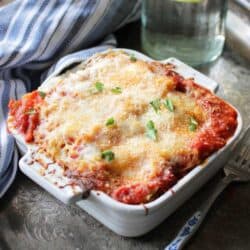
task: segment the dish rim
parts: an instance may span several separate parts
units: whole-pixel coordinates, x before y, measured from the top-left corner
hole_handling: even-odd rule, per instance
[[[89,192],[101,201],[109,203],[109,207],[115,210],[118,210],[127,213],[133,213],[137,214],[145,213],[145,207],[151,213],[157,210],[165,204],[187,186],[195,178],[199,175],[205,172],[207,168],[212,167],[213,163],[219,155],[223,154],[223,152],[227,149],[236,141],[239,136],[243,126],[242,118],[240,113],[237,108],[232,105],[224,100],[228,104],[237,112],[237,127],[233,135],[227,142],[224,147],[215,152],[204,161],[203,163],[196,166],[193,169],[180,179],[168,190],[157,198],[150,202],[143,204],[139,204],[135,205],[131,204],[126,204],[118,201],[114,199],[105,193],[101,191],[97,190],[92,190]],[[168,62],[172,60],[176,61],[192,69],[192,71],[202,76],[207,78],[213,86],[209,89],[214,92],[217,88],[218,84],[211,79],[175,58],[169,58],[164,60],[158,61],[142,53],[135,50],[120,48],[116,48],[114,49],[108,49],[110,50],[119,51],[123,51],[130,54],[133,54],[140,59],[148,61],[154,61],[163,63]],[[27,151],[24,155],[20,160],[20,161],[29,153],[31,146],[24,141],[21,135],[15,133],[14,136],[19,143],[26,147]],[[45,86],[50,79],[55,76],[60,75],[62,70],[59,69],[50,75],[39,87]],[[50,184],[56,186],[44,177],[40,175],[34,170],[34,172]],[[74,200],[74,202],[81,201],[73,197],[69,200]],[[101,52],[96,53],[101,54],[107,53],[108,50]],[[83,58],[79,58],[79,63],[83,61]],[[26,164],[28,168],[33,168],[27,164]],[[24,170],[20,167],[22,171],[26,174]],[[199,82],[195,82],[199,85],[201,85]],[[40,182],[34,181],[38,184]]]

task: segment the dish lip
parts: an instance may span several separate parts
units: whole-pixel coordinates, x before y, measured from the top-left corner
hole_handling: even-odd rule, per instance
[[[121,211],[125,213],[145,214],[145,209],[149,210],[151,214],[152,213],[157,210],[164,205],[178,193],[183,189],[196,177],[206,171],[206,168],[210,167],[215,160],[220,155],[232,145],[236,141],[240,134],[243,126],[243,123],[241,115],[237,108],[226,101],[224,101],[228,104],[237,112],[237,127],[232,137],[228,139],[226,145],[214,153],[206,159],[204,163],[196,166],[188,173],[184,176],[174,185],[167,191],[163,194],[154,200],[148,203],[135,205],[122,203],[114,199],[105,193],[101,191],[97,190],[91,190],[91,194],[101,201],[109,204],[112,209]],[[118,48],[113,49],[108,50],[123,51],[127,53],[132,54],[143,60],[160,62],[164,63],[168,62],[172,60],[188,67],[201,76],[205,77],[211,82],[212,87],[208,88],[212,91],[215,91],[219,85],[216,82],[197,71],[175,58],[169,58],[165,60],[158,61],[153,59],[142,53],[135,50],[130,49]],[[23,152],[25,146],[29,152],[30,145],[27,144],[19,134],[14,134],[14,136],[18,142],[19,146],[23,147]],[[42,83],[41,87],[45,85],[49,79],[54,76],[58,75],[62,72],[56,72],[56,74],[53,74]],[[99,54],[103,54],[107,53],[107,50],[102,52],[98,52]],[[197,85],[201,85],[198,81]],[[78,202],[81,200],[73,200]],[[79,57],[79,59],[79,64],[81,61]]]

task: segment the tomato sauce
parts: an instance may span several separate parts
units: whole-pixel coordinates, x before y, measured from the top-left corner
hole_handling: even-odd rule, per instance
[[[153,179],[151,180],[147,183],[140,183],[131,185],[123,186],[120,187],[114,190],[111,195],[113,198],[121,202],[128,204],[137,204],[146,203],[154,199],[159,196],[166,191],[177,182],[178,178],[174,173],[173,169],[171,167],[169,168],[163,169],[161,173]]]
[[[24,135],[26,142],[32,142],[34,138],[33,133],[40,121],[39,120],[39,104],[44,101],[42,96],[40,95],[38,91],[34,91],[32,92],[27,94],[23,96],[24,97],[20,100],[10,100],[8,107],[9,107],[9,114],[14,118],[13,122],[13,126],[22,134]]]

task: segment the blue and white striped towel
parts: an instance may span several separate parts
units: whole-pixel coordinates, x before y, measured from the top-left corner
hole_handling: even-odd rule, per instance
[[[13,181],[17,170],[18,156],[13,137],[6,132],[6,121],[8,110],[7,106],[10,99],[18,99],[26,92],[38,87],[42,80],[48,73],[58,72],[67,66],[75,62],[86,58],[96,52],[115,46],[116,42],[111,33],[127,23],[135,20],[138,18],[140,7],[140,0],[129,1],[125,0],[16,0],[3,7],[0,7],[0,103],[0,131],[1,135],[0,148],[0,199]],[[76,51],[80,51],[75,53],[69,54]]]

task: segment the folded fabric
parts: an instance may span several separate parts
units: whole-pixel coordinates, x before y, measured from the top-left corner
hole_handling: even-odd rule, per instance
[[[6,124],[6,120],[8,113],[8,103],[10,99],[18,99],[26,92],[38,87],[42,80],[48,76],[57,74],[70,64],[81,61],[93,54],[115,46],[116,42],[111,33],[129,22],[136,20],[139,16],[140,4],[140,0],[129,1],[125,0],[18,0],[0,8],[0,56],[0,131],[1,135],[0,144],[0,199],[13,181],[17,170],[18,159],[18,155],[13,137],[7,133]]]

